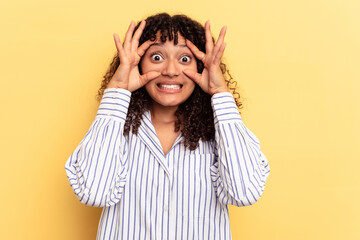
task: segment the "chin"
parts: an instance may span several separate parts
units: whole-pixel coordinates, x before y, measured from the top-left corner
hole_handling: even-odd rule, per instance
[[[160,105],[164,107],[178,107],[182,102],[181,103],[177,102],[160,102],[154,101],[159,105]]]

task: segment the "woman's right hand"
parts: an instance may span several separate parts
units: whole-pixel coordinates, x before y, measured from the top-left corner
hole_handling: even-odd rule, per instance
[[[148,82],[152,80],[161,74],[157,72],[149,72],[141,76],[138,70],[138,65],[142,56],[154,41],[148,40],[138,47],[140,38],[144,28],[145,28],[146,22],[143,20],[138,28],[133,35],[135,27],[135,23],[132,21],[127,31],[123,45],[121,43],[118,34],[113,34],[114,39],[120,61],[120,64],[117,69],[109,83],[108,82],[107,88],[120,88],[128,90],[132,92],[142,87]]]

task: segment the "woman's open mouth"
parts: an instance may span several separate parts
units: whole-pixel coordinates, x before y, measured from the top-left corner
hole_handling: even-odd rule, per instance
[[[159,84],[161,83],[157,84],[157,85],[159,89],[168,90],[177,90],[181,89],[183,85],[179,84]]]

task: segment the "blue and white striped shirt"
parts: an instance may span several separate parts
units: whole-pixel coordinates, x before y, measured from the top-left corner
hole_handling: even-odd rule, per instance
[[[97,239],[139,239],[170,240],[180,239],[231,239],[230,225],[227,204],[246,206],[255,203],[262,195],[270,169],[266,158],[261,152],[259,142],[255,135],[246,128],[242,121],[232,95],[228,93],[216,93],[212,98],[215,126],[215,142],[201,142],[196,150],[191,151],[183,146],[181,133],[165,157],[151,121],[150,111],[145,113],[137,135],[130,133],[125,138],[123,131],[131,94],[128,90],[110,88],[105,90],[95,119],[86,135],[66,162],[65,168],[71,186],[81,202],[91,206],[104,207],[98,227]]]

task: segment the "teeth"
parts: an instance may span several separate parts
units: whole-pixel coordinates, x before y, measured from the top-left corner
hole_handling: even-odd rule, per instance
[[[159,84],[159,88],[164,89],[169,89],[170,90],[175,89],[179,89],[182,87],[179,85],[171,85],[163,84]]]

